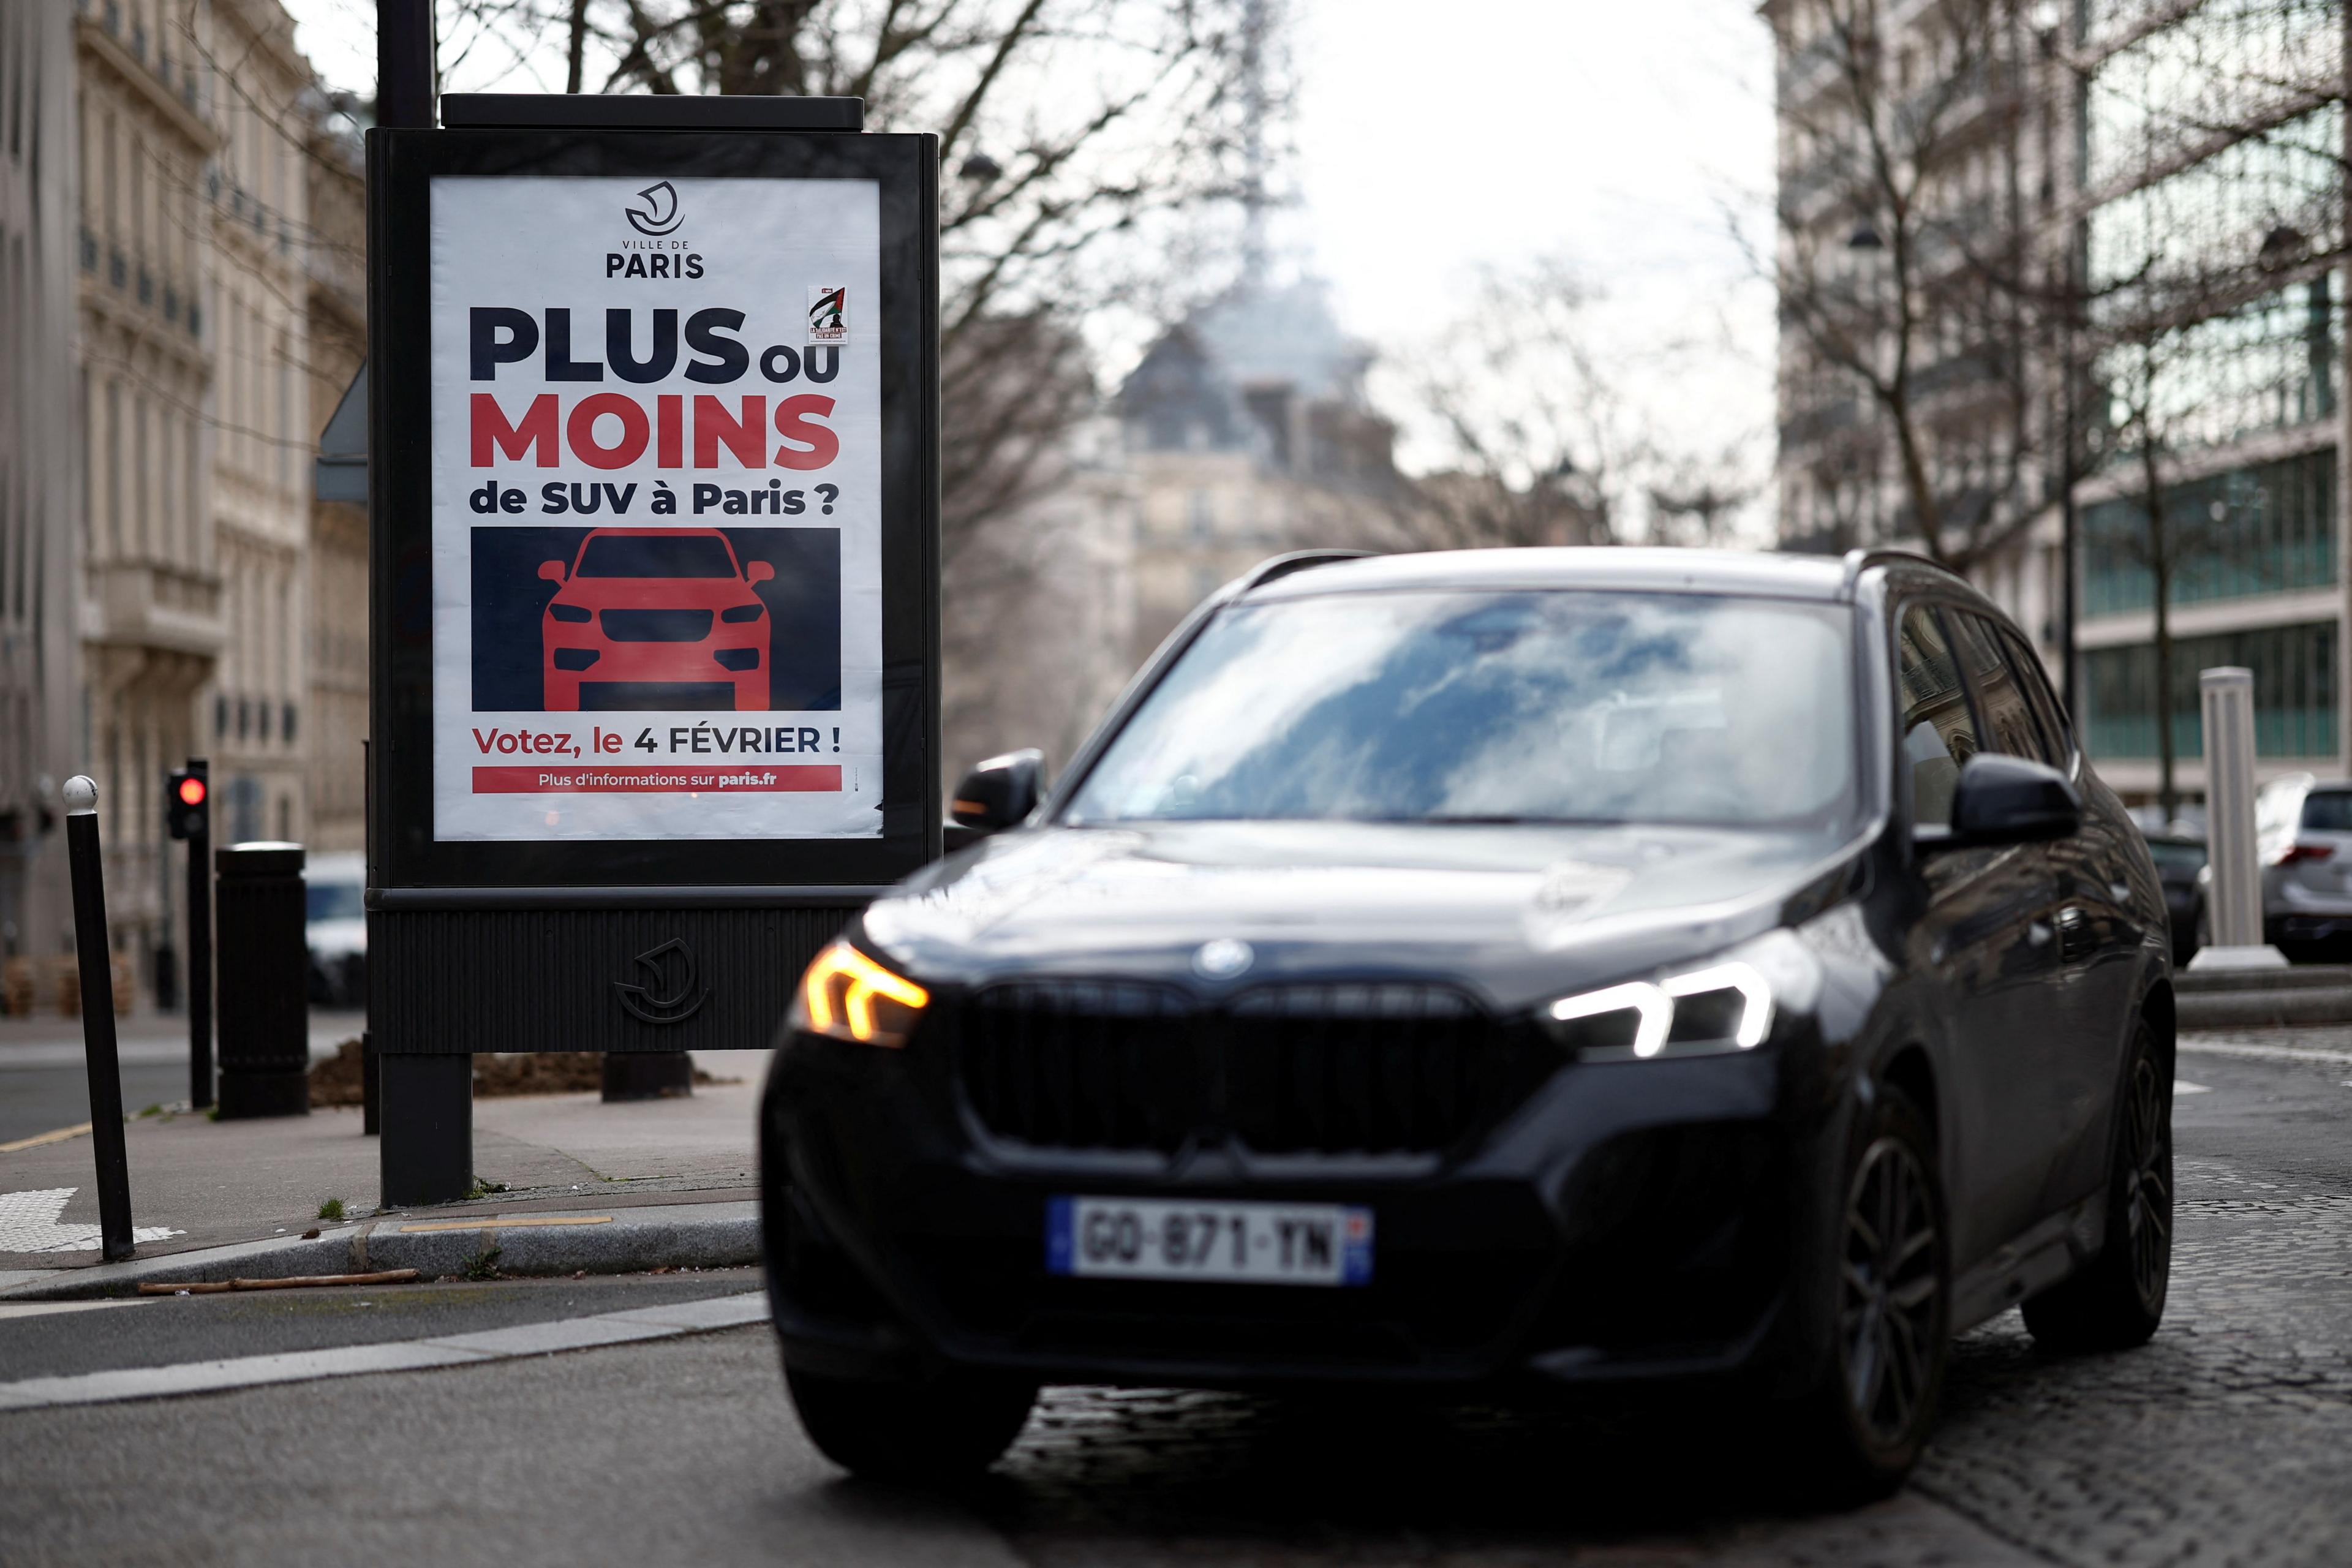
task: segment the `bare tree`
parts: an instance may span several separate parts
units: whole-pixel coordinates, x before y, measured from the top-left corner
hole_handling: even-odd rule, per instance
[[[1038,344],[1066,342],[1087,309],[1143,289],[1187,216],[1243,191],[1251,125],[1281,105],[1244,76],[1262,59],[1253,44],[1279,21],[1269,0],[443,0],[445,38],[488,59],[502,47],[521,73],[605,91],[861,97],[873,129],[938,132],[942,163],[942,347],[948,416],[979,433],[1017,431],[1031,445],[1066,432],[1089,405],[1057,394],[1017,409],[974,407],[972,398],[995,390],[1021,397],[1035,388]],[[950,430],[945,481],[951,559],[958,531],[982,528],[1019,498],[1000,456]],[[1058,432],[1040,423],[1047,409],[1061,415]]]
[[[1904,539],[1961,571],[2025,528],[2038,508],[2032,347],[2041,328],[2023,288],[2003,285],[2030,276],[2033,250],[2017,179],[2019,145],[2032,110],[2031,60],[2013,0],[1953,0],[1924,9],[1891,37],[1877,0],[1789,0],[1774,13],[1783,38],[1783,157],[1774,257],[1760,266],[1774,280],[1783,323],[1803,348],[1784,369],[1785,444],[1816,448],[1797,466],[1828,516],[1816,520],[1843,545]],[[1875,505],[1875,490],[1887,476],[1901,501],[1892,510]]]
[[[1517,270],[1487,270],[1457,315],[1409,353],[1408,397],[1426,437],[1444,454],[1441,465],[1401,491],[1381,520],[1391,541],[1428,548],[1631,543],[1695,544],[1722,542],[1756,492],[1748,454],[1737,440],[1701,452],[1664,436],[1632,387],[1638,373],[1668,371],[1695,344],[1656,342],[1636,347],[1613,341],[1604,325],[1607,301],[1570,263],[1546,258]]]

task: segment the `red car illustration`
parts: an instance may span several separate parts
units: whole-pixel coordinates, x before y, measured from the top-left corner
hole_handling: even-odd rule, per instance
[[[538,576],[561,586],[543,614],[543,702],[545,710],[766,710],[770,705],[769,616],[752,586],[775,575],[770,562],[740,563],[727,537],[717,529],[607,528],[589,531],[570,565],[560,560],[542,563]]]

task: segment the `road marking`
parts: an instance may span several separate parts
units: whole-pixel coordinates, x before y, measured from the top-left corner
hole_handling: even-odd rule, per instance
[[[2183,1080],[2176,1079],[2175,1086],[2176,1095],[2186,1094],[2199,1094],[2210,1092],[2210,1087]]]
[[[123,1298],[87,1300],[22,1303],[0,1303],[0,1321],[65,1312],[148,1304],[149,1299]]]
[[[66,1141],[90,1132],[93,1123],[85,1122],[79,1125],[53,1130],[43,1133],[6,1142],[0,1142],[0,1155]]]
[[[755,1290],[663,1306],[427,1339],[119,1370],[0,1383],[0,1412],[182,1395],[375,1373],[439,1368],[720,1331],[763,1321],[769,1313],[765,1293]]]
[[[2352,1052],[2315,1047],[2182,1041],[2175,1046],[2178,1052],[2256,1059],[2306,1061],[2352,1066]]]
[[[47,1253],[101,1250],[101,1232],[99,1225],[71,1226],[58,1223],[65,1205],[78,1187],[68,1187],[0,1194],[0,1252]],[[133,1227],[133,1243],[159,1241],[185,1233],[168,1226]]]
[[[524,1227],[543,1227],[612,1224],[612,1215],[580,1216],[574,1215],[545,1216],[405,1224],[400,1227],[401,1234],[465,1231]]]

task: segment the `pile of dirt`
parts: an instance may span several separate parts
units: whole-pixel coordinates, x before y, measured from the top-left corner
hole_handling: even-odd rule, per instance
[[[478,1098],[594,1092],[602,1090],[602,1054],[583,1052],[535,1052],[474,1056],[473,1093]],[[363,1069],[361,1042],[355,1038],[341,1043],[334,1057],[316,1062],[310,1070],[310,1100],[314,1109],[363,1104]],[[719,1079],[698,1068],[693,1074],[697,1085],[738,1081]]]

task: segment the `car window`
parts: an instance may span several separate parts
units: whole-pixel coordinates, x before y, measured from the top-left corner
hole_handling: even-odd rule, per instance
[[[2070,728],[2040,658],[2015,632],[2002,629],[2001,647],[2010,658],[2019,682],[2047,743],[2044,760],[2063,770],[2071,760],[2073,746]]]
[[[2352,792],[2336,791],[2315,791],[2306,797],[2303,805],[2300,824],[2303,827],[2326,832],[2352,832]]]
[[[2159,871],[2181,879],[2193,879],[2194,875],[2205,863],[2206,853],[2202,846],[2174,841],[2150,840],[2147,847]]]
[[[581,554],[576,574],[581,578],[719,578],[738,576],[735,563],[725,541],[713,534],[680,533],[673,534],[601,534],[590,537]]]
[[[1832,606],[1726,595],[1565,591],[1342,594],[1239,605],[1216,614],[1109,744],[1066,808],[1066,822],[1306,819],[1396,822],[1538,822],[1761,825],[1827,832],[1850,819],[1855,787],[1850,612]]]
[[[324,881],[308,883],[306,887],[306,919],[311,921],[364,919],[364,889],[358,883]]]
[[[1952,795],[1960,766],[1979,749],[1958,668],[1937,618],[1925,606],[1914,606],[1904,615],[1897,644],[1903,708],[1900,727],[1906,768],[1900,771],[1916,826],[1945,826],[1949,824]]]
[[[1995,626],[1982,616],[1964,611],[1947,611],[1945,620],[1958,642],[1962,662],[1987,733],[1983,738],[1989,749],[2025,759],[2048,762],[2053,749],[2035,720],[2022,686],[2003,653]]]

